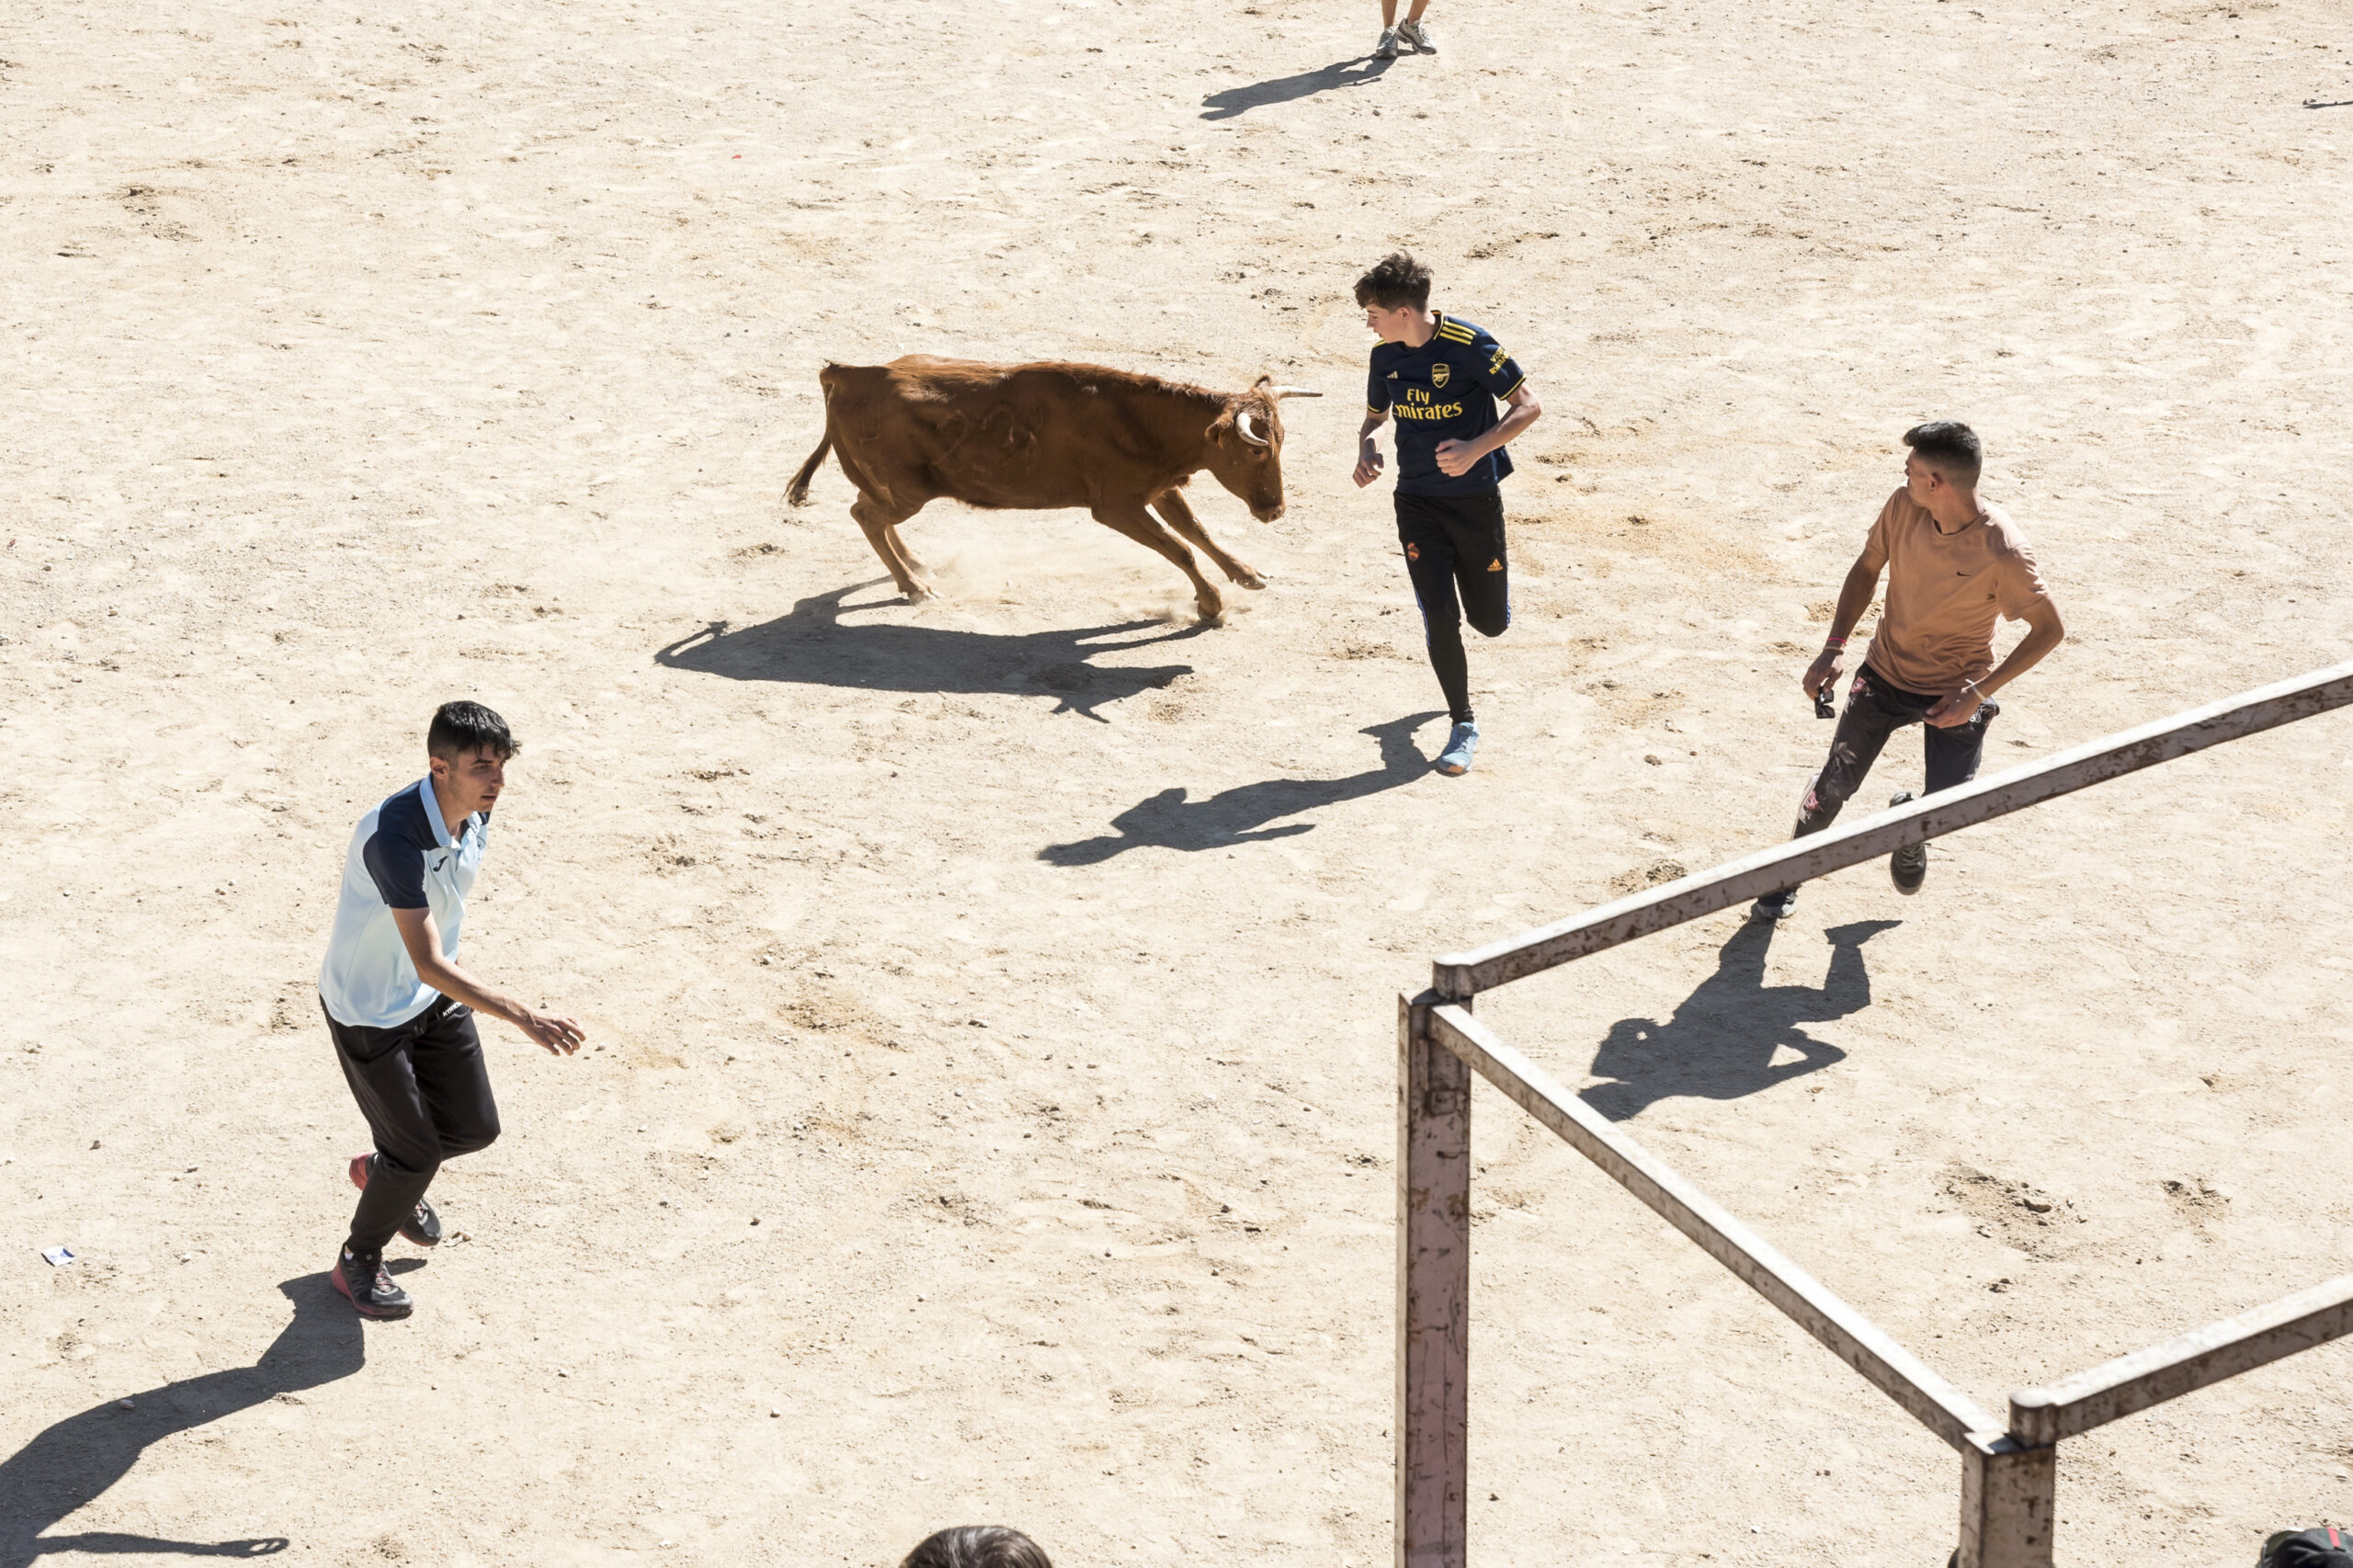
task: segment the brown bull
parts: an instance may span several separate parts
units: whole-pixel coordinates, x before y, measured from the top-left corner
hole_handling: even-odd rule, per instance
[[[858,494],[850,511],[908,600],[920,601],[937,592],[896,529],[927,503],[944,497],[983,508],[1087,508],[1098,521],[1165,555],[1189,577],[1203,620],[1222,613],[1222,595],[1202,575],[1186,541],[1197,546],[1234,583],[1257,590],[1265,580],[1211,540],[1178,492],[1203,468],[1264,522],[1284,512],[1279,401],[1287,395],[1321,395],[1260,380],[1248,392],[1226,393],[1099,366],[1054,362],[1008,366],[908,355],[881,367],[829,364],[819,373],[826,408],[826,432],[786,491],[790,505],[804,505],[812,477],[830,449]]]

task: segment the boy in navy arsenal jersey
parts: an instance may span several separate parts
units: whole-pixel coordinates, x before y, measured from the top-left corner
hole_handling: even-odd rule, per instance
[[[1505,445],[1540,416],[1540,408],[1518,366],[1490,334],[1472,324],[1427,310],[1431,272],[1404,252],[1389,256],[1356,283],[1356,298],[1381,343],[1372,350],[1367,409],[1354,479],[1360,488],[1379,477],[1384,461],[1374,437],[1382,424],[1395,417],[1398,472],[1394,498],[1399,538],[1424,619],[1428,652],[1454,724],[1438,767],[1450,776],[1469,770],[1480,738],[1469,697],[1467,662],[1460,630],[1462,619],[1491,638],[1509,626],[1508,572],[1499,482],[1513,471]]]
[[[438,709],[427,732],[428,774],[365,813],[350,839],[335,922],[319,979],[321,1001],[343,1073],[373,1136],[374,1151],[352,1157],[347,1171],[360,1198],[330,1281],[366,1318],[404,1318],[411,1300],[382,1266],[382,1249],[395,1233],[426,1248],[441,1240],[440,1221],[424,1195],[442,1161],[487,1147],[501,1131],[472,1016],[476,1010],[510,1022],[551,1053],[572,1054],[584,1038],[577,1023],[517,1003],[457,966],[464,907],[485,850],[489,817],[504,786],[504,767],[517,748],[503,719],[482,704],[459,700]]]

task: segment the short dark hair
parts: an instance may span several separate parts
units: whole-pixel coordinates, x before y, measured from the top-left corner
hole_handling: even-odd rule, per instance
[[[1429,268],[1406,252],[1400,251],[1387,256],[1358,279],[1355,287],[1355,297],[1358,306],[1376,305],[1386,311],[1410,306],[1416,310],[1427,310],[1433,278]]]
[[[1979,437],[1968,425],[1956,421],[1934,421],[1917,426],[1905,432],[1902,439],[1927,464],[1957,483],[1974,486],[1982,471],[1983,448]]]
[[[939,1530],[918,1544],[904,1559],[901,1568],[1052,1568],[1044,1551],[1027,1534],[1004,1526],[964,1526]]]
[[[492,752],[502,761],[514,756],[520,749],[503,717],[481,703],[470,700],[460,700],[444,703],[436,710],[427,733],[427,755],[454,762],[468,752]]]

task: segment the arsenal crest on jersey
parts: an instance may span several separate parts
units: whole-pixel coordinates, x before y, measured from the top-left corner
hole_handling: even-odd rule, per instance
[[[1443,361],[1433,365],[1431,369],[1431,381],[1434,388],[1442,389],[1448,382],[1450,373],[1450,366]]]

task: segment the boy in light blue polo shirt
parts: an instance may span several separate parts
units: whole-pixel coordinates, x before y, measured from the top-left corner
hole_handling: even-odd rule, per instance
[[[344,1074],[374,1136],[375,1151],[351,1158],[347,1174],[362,1194],[331,1280],[366,1318],[404,1318],[413,1302],[382,1267],[382,1249],[395,1233],[424,1247],[438,1244],[442,1226],[424,1194],[443,1160],[484,1148],[498,1136],[499,1122],[472,1014],[479,1010],[514,1024],[552,1054],[572,1054],[584,1039],[577,1023],[525,1006],[465,972],[455,962],[467,896],[482,864],[491,811],[503,790],[505,764],[518,749],[503,719],[479,702],[457,701],[439,708],[427,733],[428,775],[363,815],[351,838],[333,931],[318,981],[322,1004]]]

